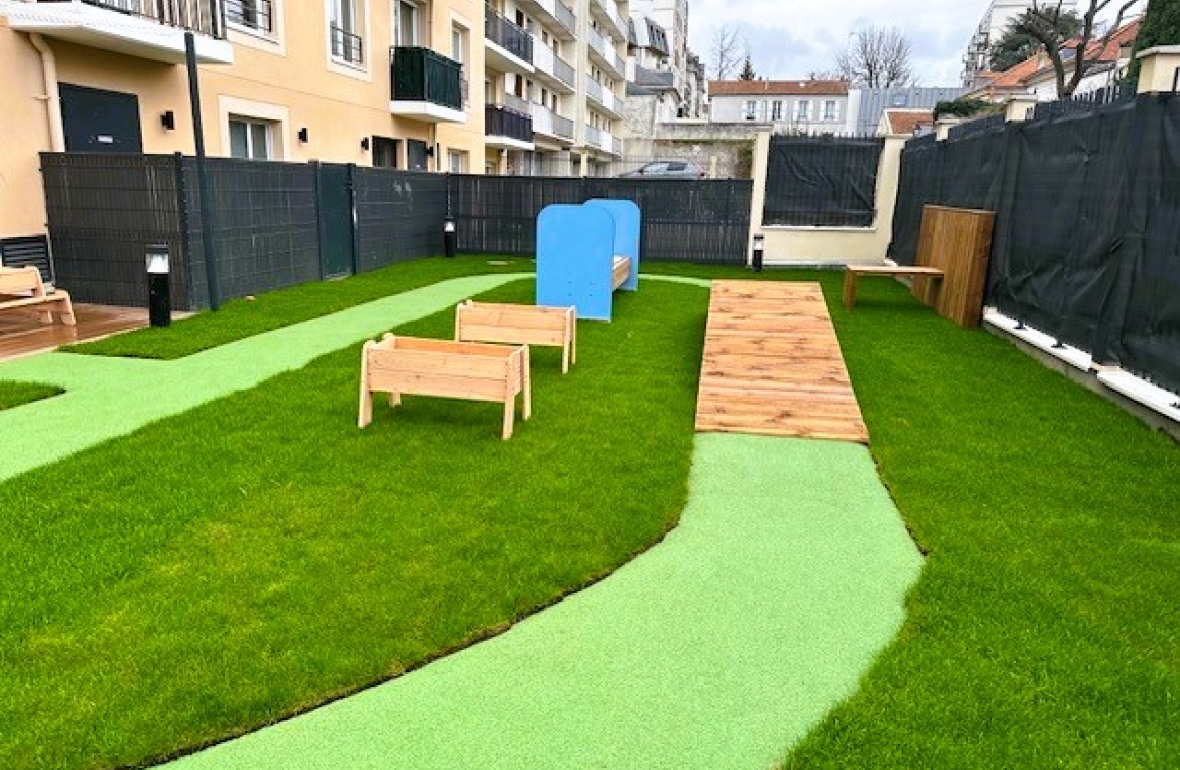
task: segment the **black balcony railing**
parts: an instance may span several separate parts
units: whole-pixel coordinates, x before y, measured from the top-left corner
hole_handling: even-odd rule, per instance
[[[225,37],[225,10],[220,0],[82,0],[88,5],[150,20],[164,25],[192,31],[220,39]],[[57,2],[62,0],[47,0],[51,2]]]
[[[361,36],[343,29],[334,23],[330,25],[332,55],[350,64],[359,65],[364,63],[363,46],[363,40]]]
[[[225,17],[227,22],[269,34],[274,31],[273,14],[273,6],[271,0],[224,0]]]
[[[461,64],[429,48],[397,46],[391,49],[391,65],[392,99],[396,101],[426,101],[457,110],[464,109],[464,90]]]
[[[485,33],[486,39],[498,45],[524,61],[533,63],[533,38],[529,33],[506,18],[492,7],[487,5],[485,15]]]
[[[496,105],[485,105],[485,135],[509,138],[525,142],[533,142],[532,118],[530,115],[507,107]]]

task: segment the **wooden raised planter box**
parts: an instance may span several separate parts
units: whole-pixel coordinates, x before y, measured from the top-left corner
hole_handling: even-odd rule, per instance
[[[576,362],[576,313],[574,307],[555,307],[494,303],[479,303],[467,300],[456,307],[455,340],[461,341],[562,347],[562,373],[567,372],[570,364]]]
[[[509,439],[513,431],[516,395],[522,394],[522,418],[529,419],[531,412],[528,347],[510,346],[403,337],[388,334],[379,342],[369,341],[365,343],[362,354],[358,427],[365,428],[372,420],[372,392],[388,392],[391,406],[400,405],[401,395],[419,395],[499,403],[504,403],[502,438]]]

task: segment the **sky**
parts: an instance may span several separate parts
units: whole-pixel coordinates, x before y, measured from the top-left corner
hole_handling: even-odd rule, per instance
[[[987,7],[987,0],[776,0],[689,0],[689,45],[709,66],[713,31],[726,23],[737,26],[749,44],[753,66],[759,77],[782,79],[804,78],[812,70],[831,69],[837,54],[847,46],[850,33],[863,26],[896,26],[908,35],[912,45],[912,59],[919,86],[957,86],[960,81],[963,55],[969,39]]]

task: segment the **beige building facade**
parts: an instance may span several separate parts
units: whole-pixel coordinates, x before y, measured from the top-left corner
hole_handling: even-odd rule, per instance
[[[476,0],[71,0],[52,2],[0,0],[0,100],[5,116],[5,140],[0,146],[0,238],[44,233],[45,217],[38,156],[41,151],[194,153],[194,139],[183,47],[186,28],[194,33],[206,152],[210,155],[301,162],[317,160],[430,171],[482,172],[484,168],[484,6]]]

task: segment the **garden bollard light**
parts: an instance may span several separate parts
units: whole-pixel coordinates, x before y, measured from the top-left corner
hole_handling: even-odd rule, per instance
[[[762,233],[758,233],[753,236],[753,246],[752,267],[755,272],[761,272],[763,267],[764,245],[764,237]]]
[[[148,296],[149,319],[151,327],[166,327],[170,325],[171,306],[169,272],[169,249],[166,243],[147,244],[145,254],[146,268],[148,275],[149,298]]]
[[[453,216],[447,215],[444,220],[444,253],[446,258],[453,258],[456,254],[457,238],[455,222]]]

